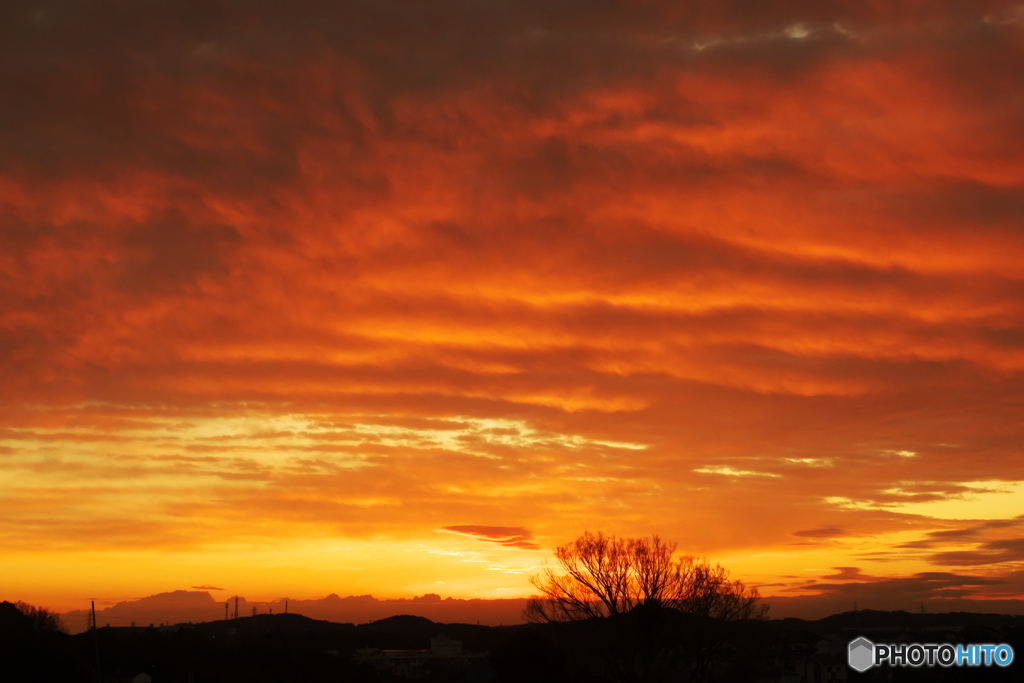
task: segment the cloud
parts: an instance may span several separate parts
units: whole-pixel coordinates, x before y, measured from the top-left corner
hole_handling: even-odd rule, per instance
[[[697,554],[791,558],[792,566],[747,565],[763,584],[794,573],[814,551],[813,567],[859,567],[869,577],[896,559],[921,572],[961,566],[997,571],[1021,554],[993,481],[1024,481],[1019,453],[1021,384],[1024,373],[1023,101],[1019,8],[1003,2],[646,4],[642,13],[616,3],[547,2],[403,5],[305,0],[294,10],[230,1],[219,11],[183,11],[177,2],[89,6],[58,0],[34,11],[0,9],[0,87],[7,96],[0,136],[0,353],[0,472],[4,543],[38,559],[53,551],[210,552],[229,534],[263,548],[299,538],[435,542],[439,527],[488,543],[490,549],[552,547],[589,527],[621,534],[659,533]],[[522,527],[446,526],[452,520],[513,519]]]
[[[775,590],[775,595],[767,598],[776,617],[797,616],[805,618],[816,618],[853,609],[894,610],[941,612],[966,611],[980,613],[1018,613],[1022,606],[1019,596],[1024,583],[1024,576],[1019,570],[999,571],[982,575],[932,571],[899,576],[867,576],[858,567],[835,567],[836,573],[816,580],[788,582],[787,587]]]
[[[457,525],[442,527],[442,531],[468,536],[484,542],[493,543],[504,546],[532,550],[537,550],[540,546],[532,541],[533,533],[528,529],[521,527],[484,526],[476,525]]]
[[[932,531],[926,534],[924,538],[919,540],[900,544],[901,548],[928,549],[946,546],[952,543],[979,543],[994,530],[998,531],[1004,529],[1013,530],[1024,525],[1024,515],[1009,519],[998,519],[988,520],[976,525],[967,527],[957,527]]]
[[[929,556],[929,560],[937,565],[950,566],[965,566],[994,565],[1008,563],[1015,563],[1024,560],[1024,538],[1011,538],[1007,539],[995,540],[979,544],[972,550],[953,550],[933,554]]]
[[[862,607],[878,609],[877,605],[905,605],[924,600],[969,599],[983,597],[992,590],[1013,589],[1009,577],[987,577],[966,575],[944,572],[923,572],[904,577],[886,578],[864,576],[855,568],[839,568],[839,573],[822,579],[839,579],[849,581],[845,583],[828,583],[814,582],[788,589],[787,592],[813,592],[821,599],[836,599],[850,603],[857,599]]]
[[[761,472],[746,470],[740,470],[727,466],[706,466],[706,467],[695,469],[694,472],[709,474],[719,474],[732,477],[778,477],[782,475],[771,473]]]
[[[842,536],[844,532],[841,528],[830,526],[811,529],[808,529],[794,532],[792,535],[806,538],[830,538]]]
[[[215,586],[209,585],[201,585],[199,586],[194,586],[190,587],[195,590],[221,591],[226,589]]]
[[[864,575],[859,567],[832,567],[837,573],[830,575],[821,577],[821,580],[832,580],[855,581],[875,580],[875,577]]]

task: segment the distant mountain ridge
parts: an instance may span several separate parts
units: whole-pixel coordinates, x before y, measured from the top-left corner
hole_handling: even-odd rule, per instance
[[[254,614],[285,613],[299,614],[315,619],[344,623],[367,623],[399,615],[419,616],[441,623],[478,623],[491,626],[520,623],[527,600],[522,598],[500,599],[458,599],[430,593],[408,599],[378,599],[368,595],[342,597],[333,592],[325,598],[306,600],[283,599],[271,601],[249,601],[240,596],[236,597],[238,616],[250,616]],[[124,601],[96,610],[97,623],[101,626],[143,626],[180,623],[218,621],[235,615],[236,595],[222,601],[216,599],[207,591],[176,590],[129,601]],[[62,616],[72,633],[82,632],[87,628],[88,609],[69,611]]]
[[[436,623],[457,623],[492,626],[521,624],[527,599],[458,599],[431,593],[407,599],[377,599],[370,595],[342,596],[332,593],[322,598],[306,600],[287,599],[287,612],[326,622],[354,624],[379,623],[382,631],[389,631],[388,622],[417,617]],[[222,621],[235,615],[235,596],[222,600],[216,599],[209,591],[191,590],[175,590],[115,604],[97,609],[97,623],[101,626],[149,626]],[[836,613],[820,619],[804,619],[780,615],[774,620],[784,627],[787,623],[796,628],[807,625],[830,630],[839,630],[864,625],[901,627],[922,625],[939,626],[1003,623],[1016,624],[1023,618],[985,612],[963,611],[920,614],[916,612],[862,610]],[[238,617],[249,617],[255,614],[283,614],[286,610],[285,599],[270,601],[249,601],[239,595],[237,602]],[[88,610],[82,609],[61,614],[70,632],[77,633],[87,630]],[[978,607],[998,610],[1003,604],[979,602]]]

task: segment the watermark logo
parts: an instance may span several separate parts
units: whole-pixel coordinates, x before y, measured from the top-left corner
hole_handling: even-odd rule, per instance
[[[863,672],[870,668],[874,663],[874,643],[863,637],[859,637],[855,640],[850,642],[848,652],[848,662],[850,667],[859,672]]]
[[[849,643],[848,650],[848,665],[857,672],[864,672],[872,667],[885,665],[903,667],[936,666],[1005,667],[1010,665],[1014,658],[1013,648],[1006,644],[937,644],[933,643],[921,644],[917,643],[903,644],[876,644],[864,637],[859,637]]]

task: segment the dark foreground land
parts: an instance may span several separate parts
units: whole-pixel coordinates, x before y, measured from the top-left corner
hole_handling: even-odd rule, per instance
[[[74,636],[31,623],[9,603],[0,603],[0,682],[199,683],[287,683],[416,681],[491,681],[495,683],[569,683],[604,680],[602,658],[629,638],[627,622],[609,645],[595,649],[603,624],[486,626],[463,624],[438,624],[421,617],[399,616],[360,625],[313,620],[297,614],[260,615],[224,621],[159,627],[103,628]],[[635,681],[661,680],[778,683],[873,680],[888,681],[1024,681],[1024,662],[1016,661],[1008,668],[964,669],[874,669],[859,675],[845,665],[848,641],[862,635],[876,642],[965,643],[1008,643],[1024,657],[1024,617],[970,613],[931,614],[863,611],[840,614],[816,621],[789,619],[747,623],[717,642],[711,659],[664,680],[649,672]],[[706,636],[715,632],[715,624],[690,624],[680,631],[681,659],[705,657]],[[665,653],[645,651],[641,656],[655,659]]]

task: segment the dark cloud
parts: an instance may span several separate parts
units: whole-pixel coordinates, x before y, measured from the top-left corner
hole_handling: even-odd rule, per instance
[[[951,599],[967,599],[985,596],[992,589],[1007,585],[1009,579],[998,577],[982,577],[940,572],[921,572],[908,577],[890,578],[877,578],[862,576],[856,568],[839,568],[845,571],[827,578],[856,579],[847,583],[833,583],[811,582],[795,588],[787,589],[787,593],[795,591],[813,591],[816,595],[815,599],[824,602],[837,602],[852,606],[855,600],[861,608],[891,609],[925,601],[932,605],[942,605]]]
[[[855,568],[840,568],[839,574],[824,579],[842,577],[854,580],[846,583],[828,583],[808,582],[787,588],[768,600],[776,617],[797,616],[816,618],[853,609],[855,605],[860,609],[894,610],[899,609],[915,612],[922,608],[930,612],[967,611],[981,613],[1019,613],[1023,605],[1018,598],[1024,577],[1019,571],[1001,572],[991,576],[978,576],[945,572],[923,572],[911,575],[887,578],[862,576]],[[791,598],[792,593],[811,593]]]
[[[1024,515],[1009,519],[997,519],[989,520],[973,526],[938,530],[927,533],[923,539],[898,545],[899,548],[932,548],[941,547],[950,543],[979,543],[990,530],[1010,529],[1021,526],[1024,521]]]
[[[1024,538],[1011,538],[989,541],[976,545],[975,549],[967,550],[946,551],[929,555],[929,560],[937,565],[948,566],[969,566],[992,565],[1008,563],[1015,563],[1024,560]]]
[[[837,572],[834,574],[820,577],[822,581],[834,580],[853,581],[863,581],[874,580],[876,577],[867,576],[862,573],[860,568],[856,567],[832,567]],[[820,585],[816,583],[814,585]]]
[[[504,546],[532,550],[539,550],[539,545],[532,541],[533,533],[528,529],[521,527],[512,527],[469,525],[444,526],[441,530],[471,537],[484,542],[493,543]]]

